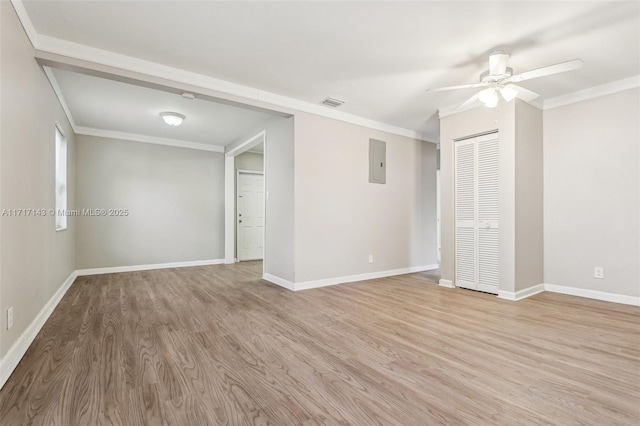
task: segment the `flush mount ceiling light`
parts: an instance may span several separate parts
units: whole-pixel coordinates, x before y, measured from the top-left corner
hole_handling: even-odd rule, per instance
[[[185,118],[187,118],[183,115],[175,112],[161,112],[160,115],[166,124],[170,125],[171,126],[180,126]]]

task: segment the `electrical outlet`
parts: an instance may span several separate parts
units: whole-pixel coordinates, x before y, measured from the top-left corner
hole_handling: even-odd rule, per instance
[[[373,256],[374,255],[370,254],[368,260],[368,261],[371,265],[374,261]]]
[[[602,267],[595,267],[594,270],[594,278],[599,279],[603,279],[604,277],[604,268]]]
[[[7,310],[7,329],[8,329],[12,328],[13,324],[13,307],[9,307]]]

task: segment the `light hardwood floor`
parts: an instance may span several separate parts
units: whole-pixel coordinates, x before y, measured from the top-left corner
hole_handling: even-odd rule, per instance
[[[0,393],[0,425],[126,425],[305,424],[401,425],[462,424],[494,425],[549,424],[638,425],[640,420],[640,308],[547,293],[518,302],[504,301],[483,293],[438,287],[429,274],[414,274],[293,293],[260,280],[261,262],[251,262],[229,266],[212,266],[81,277],[72,286]]]

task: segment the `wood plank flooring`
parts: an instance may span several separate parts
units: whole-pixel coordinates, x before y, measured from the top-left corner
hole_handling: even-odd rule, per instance
[[[261,262],[80,277],[76,280],[0,393],[0,424],[5,425],[265,425],[465,425],[583,424],[602,425],[637,425],[640,421],[640,308],[555,294],[545,293],[514,303],[485,294],[436,286],[430,274],[413,274],[293,293],[261,280]]]

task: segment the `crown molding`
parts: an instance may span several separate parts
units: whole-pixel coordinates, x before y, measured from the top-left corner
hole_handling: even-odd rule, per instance
[[[435,138],[418,131],[405,128],[330,109],[320,105],[261,90],[196,73],[128,56],[37,33],[24,7],[21,0],[11,0],[18,12],[18,16],[28,34],[35,49],[40,51],[95,63],[194,86],[253,101],[265,102],[276,107],[310,113],[393,134],[435,143]]]
[[[202,143],[197,143],[188,141],[144,135],[132,133],[108,130],[82,126],[78,126],[74,129],[76,134],[81,135],[91,136],[145,143],[199,150],[213,152],[224,153],[225,149],[223,146],[213,145]]]
[[[575,103],[584,101],[603,96],[631,89],[640,87],[640,75],[630,77],[601,85],[548,99],[544,101],[544,110],[555,108]]]

